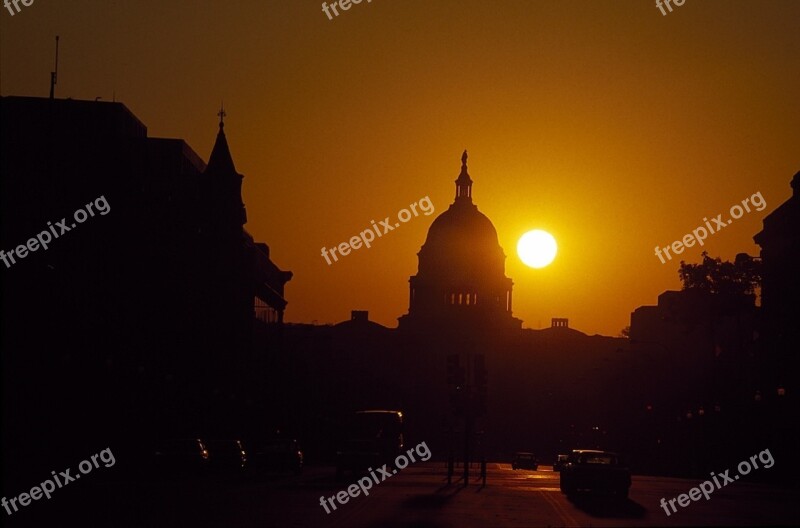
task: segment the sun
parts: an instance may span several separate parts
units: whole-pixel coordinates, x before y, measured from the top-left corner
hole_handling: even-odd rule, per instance
[[[517,247],[518,254],[523,263],[532,268],[542,268],[550,264],[555,258],[557,251],[557,245],[556,241],[552,235],[545,231],[536,229],[525,233],[519,240]]]

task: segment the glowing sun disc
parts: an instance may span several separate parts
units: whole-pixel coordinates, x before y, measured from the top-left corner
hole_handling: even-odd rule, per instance
[[[520,258],[527,266],[534,268],[542,268],[550,264],[555,258],[557,251],[557,245],[556,241],[552,235],[545,231],[536,229],[525,233],[519,240],[517,246],[517,251]]]

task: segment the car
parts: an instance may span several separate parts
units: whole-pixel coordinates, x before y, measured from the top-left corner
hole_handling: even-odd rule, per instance
[[[354,473],[365,471],[370,467],[380,467],[385,463],[391,463],[402,451],[404,443],[403,436],[403,415],[401,411],[389,410],[363,410],[351,414],[346,424],[336,452],[336,476],[339,480],[347,470]]]
[[[245,468],[247,461],[247,455],[241,442],[237,439],[214,439],[206,442],[209,455],[209,467],[213,470],[219,473],[235,472],[240,471]]]
[[[246,450],[248,454],[248,468],[258,472],[293,472],[298,474],[302,472],[303,464],[303,453],[297,441],[291,438],[275,437],[271,438],[254,440],[246,442]]]
[[[556,459],[553,465],[553,471],[558,472],[563,468],[567,461],[568,457],[568,455],[564,454],[558,454]]]
[[[199,438],[171,438],[158,442],[153,452],[153,463],[155,471],[163,475],[197,475],[207,470],[209,462],[209,452],[203,440]]]
[[[511,465],[513,470],[521,469],[525,469],[538,470],[538,463],[537,459],[533,453],[527,452],[516,452]]]
[[[580,449],[571,451],[560,473],[560,490],[568,496],[573,496],[579,492],[587,492],[596,494],[607,493],[612,493],[625,500],[628,496],[631,483],[630,471],[618,453],[599,450],[584,450]]]

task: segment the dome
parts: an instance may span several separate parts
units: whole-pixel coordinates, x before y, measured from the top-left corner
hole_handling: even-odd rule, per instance
[[[497,232],[491,221],[472,204],[462,204],[452,204],[449,209],[437,217],[430,227],[423,247],[451,242],[459,243],[459,239],[463,239],[462,243],[477,244],[483,245],[488,244],[499,244]]]
[[[499,244],[497,232],[491,221],[471,203],[455,203],[446,211],[437,217],[429,229],[427,238],[419,253],[419,273],[423,275],[438,276],[448,276],[452,279],[469,279],[488,274],[502,273],[504,268],[505,255]]]
[[[467,171],[467,156],[466,151],[462,157],[462,170],[456,182],[456,197],[454,203],[434,220],[429,229],[426,240],[419,253],[419,274],[423,276],[445,278],[457,282],[471,281],[481,277],[504,275],[505,254],[500,246],[496,229],[488,217],[481,213],[472,201],[472,181]]]
[[[419,262],[418,273],[409,279],[410,294],[409,313],[399,319],[401,327],[423,329],[440,328],[473,329],[487,325],[515,329],[521,328],[521,321],[512,316],[512,280],[505,276],[505,255],[499,243],[497,231],[488,217],[481,213],[472,201],[472,181],[467,170],[467,151],[462,154],[461,172],[456,180],[456,193],[454,202],[432,222],[424,244],[418,254]]]

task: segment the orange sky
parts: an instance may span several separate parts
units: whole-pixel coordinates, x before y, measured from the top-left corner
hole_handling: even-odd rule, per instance
[[[409,276],[416,273],[417,254],[432,220],[452,202],[462,149],[469,149],[474,202],[493,221],[507,256],[506,274],[514,280],[514,312],[530,329],[549,325],[550,317],[569,317],[571,326],[588,333],[617,334],[637,306],[654,303],[663,290],[679,287],[676,261],[660,264],[653,247],[667,245],[752,194],[760,191],[768,204],[764,212],[753,211],[705,241],[709,253],[731,260],[737,251],[758,252],[752,241],[763,217],[791,195],[789,181],[800,166],[800,1],[689,1],[665,16],[649,1],[375,0],[357,5],[330,21],[321,10],[321,2],[307,0],[38,1],[13,16],[0,10],[1,94],[47,96],[55,33],[62,37],[57,97],[122,101],[147,125],[151,137],[182,137],[206,160],[213,143],[220,100],[225,99],[227,134],[238,171],[243,173],[249,232],[270,245],[274,262],[295,274],[287,289],[287,321],[328,323],[347,319],[351,309],[368,309],[371,319],[391,327],[407,309]],[[329,267],[320,255],[321,246],[334,246],[427,195],[437,209],[433,216],[420,216]],[[516,239],[533,227],[549,230],[559,242],[559,253],[553,265],[537,271],[524,266],[516,255]],[[702,249],[694,246],[679,257],[696,262]]]

